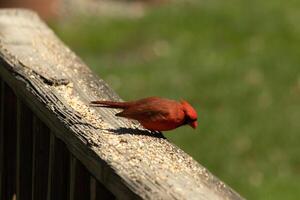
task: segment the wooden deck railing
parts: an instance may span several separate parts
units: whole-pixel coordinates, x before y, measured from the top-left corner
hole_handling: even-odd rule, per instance
[[[21,199],[21,200],[68,199],[164,199],[242,199],[239,195],[215,177],[199,164],[181,150],[172,144],[159,133],[152,133],[141,128],[137,123],[114,117],[114,111],[109,109],[89,108],[88,102],[95,99],[107,99],[120,100],[118,96],[100,79],[69,49],[57,38],[54,34],[34,13],[24,10],[0,10],[0,51],[1,103],[0,164],[0,200]]]

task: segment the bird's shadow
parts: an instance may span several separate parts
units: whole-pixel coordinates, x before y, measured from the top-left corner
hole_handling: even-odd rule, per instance
[[[103,129],[96,127],[89,123],[82,122],[78,122],[76,123],[71,124],[74,125],[81,125],[98,130],[100,129],[103,130],[107,131],[113,134],[120,135],[126,134],[137,135],[141,135],[153,137],[166,139],[162,133],[158,131],[153,131],[142,129],[134,128],[130,128],[120,127],[115,129],[109,128],[111,129]]]
[[[139,128],[133,129],[135,128],[131,128],[119,127],[121,128],[113,129],[106,129],[106,130],[115,134],[121,135],[125,134],[140,135],[148,136],[153,137],[166,139],[162,133],[157,131],[153,131],[138,129]]]

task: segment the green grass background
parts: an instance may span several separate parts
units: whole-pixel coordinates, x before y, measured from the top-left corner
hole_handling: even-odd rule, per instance
[[[250,1],[228,0],[200,0],[195,2],[185,3],[176,3],[152,9],[143,17],[139,19],[99,17],[75,17],[66,21],[54,23],[53,27],[57,34],[96,72],[113,87],[123,99],[130,100],[155,95],[177,99],[184,98],[194,105],[199,113],[199,128],[195,131],[187,126],[164,134],[169,139],[187,152],[216,175],[248,199],[277,200],[300,199],[300,28],[300,1],[256,0]]]

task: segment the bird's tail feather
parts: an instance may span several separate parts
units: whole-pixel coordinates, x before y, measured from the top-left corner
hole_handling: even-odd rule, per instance
[[[120,102],[108,101],[104,101],[99,100],[95,101],[91,101],[90,103],[90,106],[96,107],[100,107],[115,108],[126,108],[130,105],[129,104],[128,102]]]

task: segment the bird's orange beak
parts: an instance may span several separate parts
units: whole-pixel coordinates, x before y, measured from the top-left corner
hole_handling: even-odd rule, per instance
[[[194,129],[196,129],[198,125],[197,122],[198,121],[194,121],[188,124]]]

